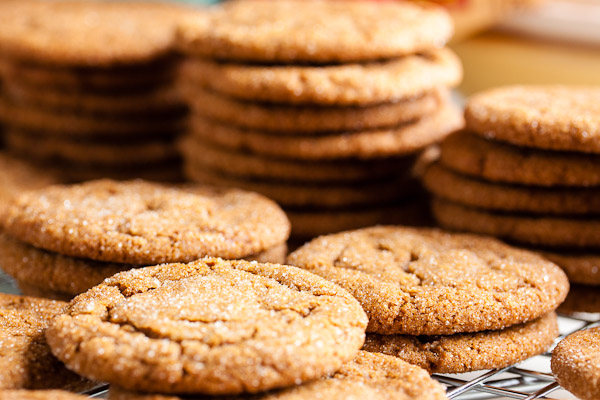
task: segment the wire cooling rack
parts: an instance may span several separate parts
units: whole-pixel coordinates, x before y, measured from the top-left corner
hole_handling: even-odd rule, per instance
[[[556,382],[550,371],[550,352],[534,357],[516,365],[501,369],[481,371],[473,373],[451,375],[434,374],[433,377],[447,387],[447,395],[449,399],[464,400],[491,399],[575,399],[575,397],[561,388]],[[596,326],[600,326],[600,314],[580,313],[559,316],[559,325],[560,337],[554,342],[556,343],[569,334],[579,330]],[[0,292],[9,293],[18,293],[18,290],[12,279],[0,271]],[[105,398],[108,386],[102,386],[83,393],[93,398]]]

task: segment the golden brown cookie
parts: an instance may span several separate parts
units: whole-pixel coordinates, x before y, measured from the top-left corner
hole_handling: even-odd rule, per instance
[[[600,327],[583,330],[573,333],[560,342],[553,351],[551,362],[552,371],[558,382],[561,386],[583,400],[594,400],[600,398]]]
[[[423,183],[426,188],[437,197],[471,207],[494,211],[526,212],[532,214],[571,215],[579,215],[600,214],[600,188],[540,188],[492,183],[458,174],[436,163],[429,166],[423,176]]]
[[[445,336],[421,336],[368,334],[362,350],[391,355],[423,368],[432,373],[461,373],[486,369],[502,368],[515,364],[533,356],[543,353],[549,349],[559,333],[556,314],[552,312],[533,321],[511,326],[500,330],[471,333],[461,333]]]
[[[72,390],[81,390],[91,387],[91,383],[66,369],[64,365],[53,356],[44,336],[44,332],[53,317],[63,312],[68,303],[1,293],[0,298],[0,342],[2,346],[2,351],[0,355],[0,389],[39,389],[62,388]]]
[[[0,400],[83,400],[88,399],[88,397],[75,394],[70,392],[58,390],[45,390],[43,391],[39,390],[35,391],[27,390],[4,390],[0,392]]]
[[[99,261],[147,265],[156,263],[192,260],[208,255],[217,255],[228,258],[238,258],[255,254],[285,242],[289,233],[289,223],[284,213],[276,204],[260,195],[247,192],[194,186],[182,188],[140,181],[115,182],[108,179],[67,186],[54,186],[22,195],[9,206],[2,222],[6,232],[17,239],[37,247],[73,257],[87,258]]]
[[[586,217],[576,218],[514,214],[495,213],[464,206],[459,204],[436,198],[432,204],[434,216],[440,225],[446,228],[461,231],[465,231],[494,236],[521,243],[536,246],[557,246],[579,248],[600,248],[600,221]]]
[[[600,285],[600,255],[596,254],[587,253],[562,252],[542,251],[541,254],[548,259],[561,267],[565,272],[571,282],[574,282],[587,285]]]
[[[536,186],[600,186],[600,158],[595,155],[570,152],[547,151],[514,146],[485,139],[474,134],[466,132],[458,132],[447,137],[441,144],[441,152],[440,163],[446,167],[461,173],[478,177],[491,181]]]
[[[228,400],[301,400],[305,399],[326,400],[344,400],[355,398],[377,400],[399,399],[406,400],[441,400],[446,399],[445,393],[441,385],[429,377],[424,370],[393,357],[361,351],[354,360],[343,365],[333,376],[302,385],[280,390],[252,396],[229,397]],[[155,394],[146,394],[129,392],[112,386],[109,392],[109,400],[183,400],[183,397]],[[218,400],[218,397],[195,396],[185,396],[186,400]]]
[[[372,158],[390,156],[397,156],[415,153],[427,146],[440,140],[453,131],[462,127],[463,121],[459,111],[453,105],[446,105],[433,114],[413,123],[404,124],[397,127],[369,131],[349,132],[314,137],[298,136],[281,136],[259,131],[244,130],[212,121],[198,116],[192,118],[190,124],[191,134],[201,139],[224,147],[283,158],[314,160],[349,158]]]
[[[347,105],[364,105],[398,101],[415,97],[439,88],[452,87],[459,83],[462,77],[462,67],[456,55],[449,50],[443,48],[426,53],[370,63],[317,66],[289,66],[283,65],[261,66],[217,62],[200,59],[187,60],[181,70],[182,75],[181,80],[188,85],[198,85],[236,98],[248,100],[292,104]]]
[[[600,113],[600,87],[538,86],[509,86],[489,90],[474,96],[469,100],[465,112],[467,128],[485,137],[518,145],[545,149],[596,153],[600,153],[600,128],[597,117]]]
[[[571,283],[569,293],[563,303],[558,307],[558,312],[562,314],[585,313],[593,313],[600,314],[600,292],[598,286],[591,286]]]
[[[363,343],[367,319],[358,302],[345,290],[319,277],[293,267],[273,264],[205,258],[188,264],[166,264],[117,274],[72,301],[66,314],[55,319],[45,334],[54,354],[76,372],[135,391],[171,393],[236,394],[246,392],[256,392],[298,384],[325,376],[338,370],[344,362],[352,360]]]
[[[369,316],[368,331],[384,334],[439,335],[502,329],[507,326],[535,319],[555,309],[566,297],[568,290],[568,280],[560,268],[534,253],[511,247],[492,238],[473,235],[455,234],[433,229],[408,228],[399,226],[379,226],[320,237],[308,243],[289,255],[287,262],[329,279],[347,289],[358,299]]]

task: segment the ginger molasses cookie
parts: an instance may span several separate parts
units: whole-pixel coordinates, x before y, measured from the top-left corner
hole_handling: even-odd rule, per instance
[[[58,390],[39,390],[35,391],[29,390],[4,390],[0,392],[0,400],[82,400],[89,399],[88,397],[75,394],[70,392]]]
[[[558,216],[533,215],[497,213],[465,206],[438,198],[432,201],[433,214],[436,219],[443,227],[455,230],[475,232],[481,234],[496,236],[521,243],[536,246],[553,246],[579,248],[600,248],[600,219],[593,219],[585,217],[573,218]]]
[[[349,105],[363,105],[389,102],[412,98],[442,87],[452,87],[459,83],[462,78],[462,67],[456,55],[447,49],[438,49],[430,52],[393,59],[361,64],[350,64],[319,66],[293,66],[281,65],[263,66],[222,63],[200,59],[187,60],[180,70],[186,82],[201,86],[236,98],[249,100],[291,104]]]
[[[578,253],[565,251],[559,253],[555,251],[541,251],[542,255],[562,268],[568,276],[570,281],[587,285],[600,285],[600,254],[594,254],[583,252]]]
[[[553,351],[551,362],[552,371],[557,380],[560,385],[577,396],[579,398],[585,400],[592,400],[600,398],[600,328],[592,328],[576,332],[568,336],[562,341],[557,346]]]
[[[420,368],[409,364],[397,358],[384,355],[360,351],[354,360],[346,363],[334,374],[330,377],[323,378],[303,385],[256,395],[249,398],[253,400],[296,400],[300,399],[333,400],[346,400],[350,398],[356,398],[376,400],[386,400],[392,398],[407,400],[439,400],[446,399],[445,393],[441,385],[428,376],[426,372]],[[109,392],[109,400],[184,400],[181,397],[155,394],[132,393],[112,386]],[[203,396],[196,399],[218,400],[218,398],[208,398]],[[194,400],[193,396],[184,399]]]
[[[239,258],[258,253],[285,242],[289,233],[289,223],[283,212],[275,203],[255,193],[196,186],[181,188],[142,181],[117,182],[108,180],[98,180],[70,186],[55,186],[23,194],[10,205],[2,221],[5,231],[15,238],[40,248],[65,255],[102,261],[146,265],[163,262],[188,261],[208,255],[217,255],[228,258]]]
[[[410,363],[424,368],[431,373],[461,373],[486,369],[503,368],[544,352],[551,346],[559,333],[556,314],[552,312],[533,321],[511,326],[500,330],[471,333],[460,333],[444,336],[421,336],[368,334],[364,345],[363,350],[386,354],[398,357]]]
[[[43,299],[6,294],[0,294],[0,343],[2,343],[2,352],[0,356],[0,389],[15,389],[24,388],[28,389],[61,388],[72,390],[81,390],[93,386],[90,382],[78,376],[69,370],[53,356],[44,336],[44,332],[51,320],[65,309],[67,303]]]
[[[357,301],[347,292],[336,285],[310,273],[293,267],[273,264],[205,258],[188,264],[167,264],[124,272],[110,278],[72,301],[66,314],[55,318],[46,335],[54,354],[76,372],[134,391],[174,393],[235,394],[246,392],[256,392],[293,385],[323,377],[338,370],[344,362],[352,360],[363,343],[367,318]]]
[[[569,152],[548,151],[510,145],[489,140],[467,132],[458,132],[446,138],[441,144],[441,150],[440,163],[446,167],[461,173],[482,178],[489,181],[538,186],[600,186],[600,158],[595,155]]]
[[[536,86],[509,86],[489,90],[476,95],[469,100],[465,112],[467,128],[485,137],[518,145],[545,149],[596,153],[600,153],[600,127],[598,120],[600,113],[600,87]]]
[[[358,299],[369,316],[369,331],[383,334],[446,335],[462,332],[502,329],[507,326],[535,319],[555,309],[566,297],[568,290],[568,280],[559,267],[532,252],[516,249],[491,238],[473,235],[448,233],[440,230],[394,226],[379,226],[320,237],[306,244],[288,256],[287,262],[329,279],[347,289]]]

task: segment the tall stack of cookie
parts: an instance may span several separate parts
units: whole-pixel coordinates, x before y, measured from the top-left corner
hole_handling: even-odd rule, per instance
[[[189,57],[182,69],[181,86],[192,111],[189,135],[182,145],[186,175],[196,181],[255,190],[283,205],[291,220],[294,236],[309,236],[397,219],[414,222],[415,212],[413,200],[418,190],[409,173],[416,155],[428,145],[439,140],[462,124],[461,116],[448,100],[448,90],[461,79],[461,66],[454,54],[441,47],[453,32],[451,22],[444,10],[401,2],[374,3],[366,1],[343,2],[286,0],[281,1],[250,0],[231,2],[183,22],[178,35],[179,46]]]
[[[176,21],[189,10],[173,5],[150,2],[115,2],[67,0],[47,1],[36,0],[10,1],[0,3],[0,55],[2,59],[3,93],[0,99],[0,118],[6,126],[5,139],[7,150],[27,160],[56,170],[67,180],[83,180],[101,177],[129,178],[138,177],[161,180],[181,180],[180,162],[174,139],[185,125],[186,108],[172,86],[176,59],[172,52],[172,42]]]
[[[467,130],[453,135],[443,142],[440,161],[429,167],[424,176],[425,185],[436,197],[433,204],[434,215],[442,226],[455,229],[490,234],[543,251],[544,255],[564,269],[572,282],[588,285],[600,285],[600,222],[597,218],[600,213],[600,88],[564,87],[530,87],[516,86],[495,89],[479,94],[470,99],[466,109]]]

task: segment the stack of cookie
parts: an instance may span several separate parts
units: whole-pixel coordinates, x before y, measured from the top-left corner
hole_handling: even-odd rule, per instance
[[[5,143],[8,150],[32,162],[58,171],[67,182],[102,177],[126,178],[139,177],[161,180],[181,180],[180,162],[175,143],[176,136],[185,126],[186,109],[172,84],[176,60],[171,48],[176,21],[187,12],[185,8],[153,2],[117,2],[60,0],[54,1],[27,0],[1,2],[0,7],[0,49],[3,89],[0,101],[0,118],[6,126]]]
[[[425,186],[436,196],[433,206],[435,216],[441,225],[450,228],[494,235],[542,251],[545,256],[562,267],[572,282],[588,285],[600,285],[600,222],[597,218],[600,213],[600,88],[564,87],[525,87],[517,86],[494,89],[475,96],[469,101],[466,110],[467,131],[453,135],[443,142],[440,162],[429,167],[424,177]]]
[[[554,311],[565,298],[569,288],[567,277],[559,267],[535,253],[510,247],[492,238],[463,234],[454,234],[437,230],[381,226],[320,237],[304,245],[288,256],[288,262],[339,284],[357,298],[370,318],[364,350],[396,356],[435,373],[460,373],[484,369],[503,368],[544,352],[551,346],[558,334],[557,319]]]
[[[449,101],[448,90],[461,80],[461,66],[455,55],[441,46],[452,34],[452,25],[449,16],[442,9],[401,2],[374,3],[367,1],[344,2],[287,0],[279,1],[254,0],[231,2],[183,22],[178,35],[179,46],[189,57],[182,69],[181,86],[192,112],[189,135],[182,144],[186,175],[196,181],[257,191],[278,202],[288,212],[295,236],[309,236],[397,219],[414,222],[419,217],[412,201],[419,191],[410,173],[416,155],[428,145],[441,139],[462,124],[461,116]]]
[[[0,219],[4,231],[0,235],[0,268],[15,278],[23,294],[62,299],[69,299],[97,284],[107,277],[124,270],[163,262],[188,261],[207,256],[215,256],[232,259],[243,258],[272,262],[282,262],[286,253],[286,241],[290,231],[289,222],[281,209],[271,201],[257,194],[241,191],[197,186],[181,188],[139,181],[118,182],[107,180],[99,180],[71,186],[52,186],[22,194],[7,206]]]

